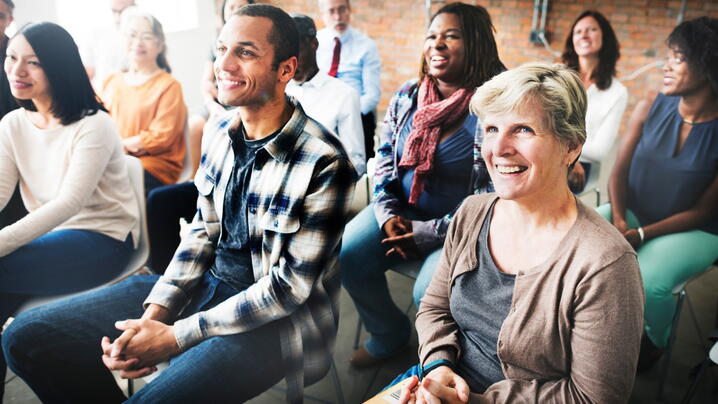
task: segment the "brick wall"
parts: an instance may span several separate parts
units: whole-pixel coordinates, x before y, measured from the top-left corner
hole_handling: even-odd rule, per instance
[[[665,58],[665,39],[675,25],[681,4],[681,0],[583,0],[550,0],[547,23],[550,46],[559,53],[574,17],[586,9],[592,8],[600,10],[611,21],[620,43],[622,56],[618,64],[618,78],[629,88],[629,105],[624,120],[628,117],[635,102],[652,91],[657,91],[660,87],[662,75],[659,68],[653,68],[629,82],[626,78],[637,69],[649,63]],[[352,0],[352,25],[375,39],[379,47],[383,63],[382,78],[382,96],[379,109],[383,113],[392,94],[405,80],[416,77],[426,24],[425,2],[421,0]],[[482,5],[488,9],[497,30],[497,39],[501,60],[510,68],[529,61],[556,61],[555,57],[542,46],[531,44],[529,40],[534,0],[492,0],[474,1],[464,0],[469,3]],[[322,26],[316,0],[285,0],[281,1],[264,1],[281,7],[287,11],[304,13],[315,19],[317,26]],[[718,0],[702,0],[698,1],[687,1],[684,19],[689,19],[704,15],[718,17]],[[433,2],[432,11],[436,11],[444,2]]]

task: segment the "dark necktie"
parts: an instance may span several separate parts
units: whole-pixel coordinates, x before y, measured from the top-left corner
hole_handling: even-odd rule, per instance
[[[334,38],[335,45],[334,47],[332,61],[330,69],[328,73],[331,77],[336,77],[337,75],[340,59],[341,46],[341,42],[338,37]]]

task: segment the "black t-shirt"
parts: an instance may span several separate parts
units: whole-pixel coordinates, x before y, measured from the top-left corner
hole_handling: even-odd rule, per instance
[[[234,157],[234,164],[229,182],[225,194],[222,224],[223,228],[222,236],[215,251],[215,259],[213,271],[216,276],[239,290],[245,289],[254,283],[254,279],[249,240],[247,205],[247,196],[249,183],[257,152],[276,136],[276,132],[262,139],[253,141],[245,138],[243,129],[240,124],[240,129],[229,131]]]

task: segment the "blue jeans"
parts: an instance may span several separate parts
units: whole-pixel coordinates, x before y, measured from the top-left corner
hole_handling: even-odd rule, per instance
[[[9,254],[0,258],[0,327],[25,302],[37,296],[47,296],[69,294],[89,289],[108,282],[118,276],[124,269],[132,253],[132,242],[130,236],[125,243],[96,232],[84,230],[59,230],[50,232],[30,242]],[[6,370],[5,361],[0,354],[0,379],[4,380]],[[4,387],[0,387],[1,400]]]
[[[375,357],[387,357],[397,352],[408,342],[411,330],[409,320],[392,300],[385,275],[386,270],[402,262],[402,258],[395,256],[385,257],[387,247],[381,245],[381,240],[386,237],[376,221],[371,203],[359,213],[346,225],[340,259],[342,283],[352,298],[359,314],[367,330],[372,335],[365,344],[367,351]],[[413,292],[414,301],[417,305],[430,281],[439,259],[441,248],[425,256]]]
[[[142,303],[159,277],[154,275],[137,275],[119,284],[30,310],[17,317],[7,330],[3,344],[9,367],[28,384],[43,402],[62,403],[78,403],[83,402],[112,403],[126,401],[100,357],[100,338],[108,335],[112,340],[121,334],[113,325],[118,320],[141,317],[143,311]],[[209,338],[171,359],[169,367],[127,401],[134,403],[224,402],[243,402],[265,391],[284,377],[284,367],[281,355],[279,329],[282,324],[280,320],[244,333]],[[180,318],[211,308],[237,294],[237,290],[207,272],[194,290],[190,304],[180,313]]]

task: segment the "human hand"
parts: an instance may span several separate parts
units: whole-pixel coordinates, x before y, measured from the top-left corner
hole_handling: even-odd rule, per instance
[[[382,240],[381,243],[390,247],[386,252],[386,256],[393,254],[398,254],[405,260],[419,257],[419,251],[413,236],[412,225],[411,221],[399,216],[394,216],[383,225],[383,230],[387,237]]]
[[[170,317],[170,311],[166,307],[156,304],[150,304],[146,309],[143,314],[141,318],[146,319],[154,320],[163,322],[163,323],[167,324]]]
[[[119,371],[120,378],[129,379],[134,379],[146,376],[158,370],[155,366],[138,367],[139,362],[139,358],[129,358],[122,354],[122,350],[126,344],[137,332],[133,329],[126,331],[112,343],[108,337],[103,337],[101,341],[102,355],[102,360],[105,366],[110,370]]]
[[[400,394],[399,403],[402,404],[414,404],[416,401],[416,391],[419,385],[419,381],[417,376],[412,376],[410,381],[402,389]]]
[[[613,220],[613,224],[620,233],[623,234],[628,230],[628,225],[624,218],[617,218],[614,214]]]
[[[466,381],[447,366],[439,366],[427,374],[421,382],[416,392],[417,399],[416,403],[420,404],[424,403],[437,404],[441,403],[446,404],[462,404],[468,402],[470,390]]]
[[[572,192],[577,193],[583,190],[586,181],[585,172],[583,166],[580,162],[576,162],[573,169],[569,172],[568,179],[569,187]]]
[[[144,319],[119,321],[115,323],[115,327],[120,330],[125,331],[134,329],[136,334],[128,340],[121,351],[126,357],[134,357],[139,358],[139,366],[146,366],[154,365],[160,362],[164,361],[180,352],[174,333],[173,326],[167,325],[159,321],[142,318]]]
[[[123,140],[123,146],[126,153],[133,156],[137,157],[148,154],[144,148],[139,135],[127,138]]]
[[[623,235],[632,247],[636,250],[640,247],[641,243],[640,235],[636,229],[629,229],[625,231],[624,230]]]

